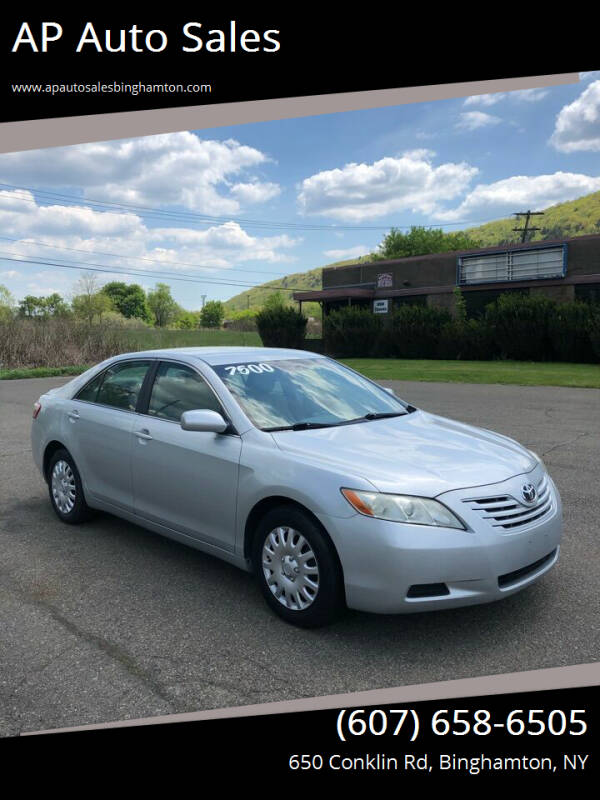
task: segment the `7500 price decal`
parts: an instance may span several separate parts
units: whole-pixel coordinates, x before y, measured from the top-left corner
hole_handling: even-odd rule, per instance
[[[435,735],[442,736],[450,735],[463,736],[470,734],[485,736],[492,734],[495,730],[503,730],[513,736],[539,736],[544,734],[580,736],[586,733],[585,709],[560,710],[556,709],[547,711],[543,709],[514,709],[503,718],[493,720],[489,710],[479,709],[474,711],[467,709],[440,709],[424,721],[431,729]],[[416,740],[421,729],[421,721],[415,709],[376,709],[368,712],[363,709],[348,710],[344,709],[339,712],[337,719],[337,734],[344,743],[348,737],[367,736],[399,735],[403,732],[409,736],[411,742]]]

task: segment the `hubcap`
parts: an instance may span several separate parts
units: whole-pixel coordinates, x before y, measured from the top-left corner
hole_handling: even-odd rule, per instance
[[[76,486],[73,472],[70,465],[65,460],[58,460],[52,469],[51,486],[54,502],[61,513],[66,514],[70,513],[74,507],[76,496]]]
[[[284,607],[294,610],[303,610],[309,607],[317,597],[319,586],[319,571],[316,557],[306,538],[293,528],[282,526],[271,531],[266,538],[262,553],[262,564],[265,578],[271,592]]]

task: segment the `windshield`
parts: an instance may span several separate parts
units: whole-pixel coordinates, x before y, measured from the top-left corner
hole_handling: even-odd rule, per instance
[[[239,363],[216,365],[214,369],[251,421],[258,427],[265,430],[318,427],[343,424],[348,422],[376,418],[380,416],[394,416],[407,413],[407,407],[391,394],[334,361],[324,358],[307,358],[248,363]]]

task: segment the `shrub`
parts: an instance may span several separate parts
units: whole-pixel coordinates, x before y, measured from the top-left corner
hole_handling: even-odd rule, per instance
[[[219,328],[223,321],[225,314],[225,308],[222,301],[207,301],[201,311],[200,319],[202,328]]]
[[[120,327],[110,326],[100,323],[89,324],[84,321],[56,318],[38,319],[17,318],[5,323],[0,323],[0,367],[5,368],[30,367],[61,367],[67,365],[95,363],[115,354],[131,349],[128,334],[129,324]]]
[[[592,308],[587,324],[587,329],[591,345],[596,361],[600,361],[600,305],[597,305]]]
[[[226,326],[229,330],[242,331],[256,331],[256,317],[259,312],[257,309],[248,309],[244,310],[227,313]]]
[[[543,361],[551,359],[551,348],[548,331],[549,319],[557,305],[550,300],[541,296],[507,293],[499,296],[496,302],[487,306],[484,320],[490,328],[495,350],[500,357],[517,360]]]
[[[426,306],[404,305],[393,312],[391,328],[386,331],[382,351],[387,355],[398,358],[421,358],[425,359],[438,357],[441,332],[444,326],[451,322],[451,314],[447,311]]]
[[[439,358],[448,359],[475,360],[490,360],[496,357],[492,333],[489,326],[484,319],[469,319],[463,321],[454,319],[442,326],[438,354]]]
[[[378,355],[379,344],[383,325],[380,317],[372,313],[371,309],[352,306],[348,306],[337,310],[332,311],[323,318],[323,335],[325,351],[339,357],[366,357]]]
[[[264,346],[302,349],[306,333],[307,319],[302,313],[291,307],[265,308],[256,315],[256,323],[258,331]]]
[[[141,329],[145,329],[149,327],[149,323],[141,318],[135,317],[127,317],[116,311],[110,311],[103,314],[100,326],[102,328],[112,328]]]
[[[592,306],[582,302],[558,303],[550,314],[549,323],[549,337],[554,357],[559,361],[578,362],[591,362],[595,360],[593,347],[590,335],[589,324],[594,311]]]
[[[192,311],[182,310],[175,320],[172,326],[173,328],[181,330],[190,330],[199,328],[201,323],[201,311]]]

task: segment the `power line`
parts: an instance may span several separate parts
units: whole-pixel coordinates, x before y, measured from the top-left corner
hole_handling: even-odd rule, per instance
[[[104,265],[89,265],[69,264],[40,260],[21,258],[11,258],[0,251],[0,259],[12,262],[84,271],[100,272],[104,273],[156,278],[166,278],[191,283],[230,286],[241,288],[250,288],[261,287],[269,290],[302,291],[305,287],[279,286],[265,286],[261,284],[238,282],[230,282],[196,277],[183,274],[179,275],[156,271],[125,270]]]
[[[237,222],[246,226],[267,229],[320,231],[345,230],[362,230],[369,231],[388,230],[390,225],[380,226],[320,225],[316,223],[305,223],[283,222],[271,220],[258,220],[232,216],[219,216],[182,211],[172,211],[146,206],[97,200],[89,198],[20,186],[0,182],[0,186],[10,188],[22,201],[37,204],[36,200],[17,193],[22,191],[33,192],[47,202],[57,200],[78,205],[97,206],[101,209],[109,212],[115,209],[123,213],[133,212],[142,217],[151,217],[166,218],[181,222],[198,222],[209,225]],[[445,223],[451,225],[461,223]]]
[[[225,269],[232,271],[270,275],[281,277],[281,272],[274,272],[250,269],[247,270],[239,268],[228,267],[224,268],[215,266],[202,266],[186,262],[168,261],[164,261],[145,257],[111,253],[106,253],[97,251],[72,248],[61,245],[55,245],[30,239],[22,239],[0,235],[0,240],[16,242],[20,242],[24,244],[35,244],[39,246],[61,250],[65,250],[89,255],[93,255],[140,260],[158,264],[169,264],[173,265],[186,266],[201,270],[212,270]]]
[[[339,230],[346,231],[387,231],[392,227],[408,230],[416,226],[399,224],[391,225],[344,225],[334,224],[326,225],[314,223],[299,223],[269,220],[260,220],[231,216],[222,216],[203,214],[197,212],[173,211],[148,206],[104,201],[29,187],[0,182],[0,187],[5,187],[13,190],[31,192],[41,197],[45,196],[63,200],[67,202],[90,206],[96,205],[106,210],[117,209],[124,211],[134,211],[140,216],[155,216],[169,218],[178,221],[195,221],[210,225],[231,222],[236,222],[249,227],[256,227],[268,229],[282,229],[326,232]],[[428,228],[439,228],[457,226],[471,226],[492,221],[493,220],[483,220],[450,222],[421,226]],[[37,204],[35,199],[20,196],[20,200]]]

